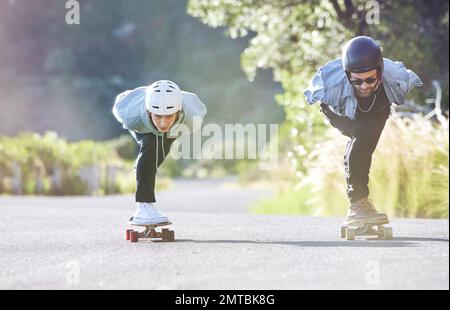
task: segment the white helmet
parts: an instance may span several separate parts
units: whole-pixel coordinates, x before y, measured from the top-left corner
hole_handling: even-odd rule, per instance
[[[145,103],[147,111],[157,115],[168,115],[176,113],[182,109],[182,94],[180,89],[178,85],[173,82],[166,80],[162,80],[156,82],[149,86],[146,90],[146,94]]]

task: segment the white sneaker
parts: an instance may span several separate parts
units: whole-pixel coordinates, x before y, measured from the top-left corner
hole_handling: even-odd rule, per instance
[[[156,209],[154,203],[141,203],[137,202],[137,209],[131,221],[134,225],[149,225],[165,223],[169,221],[167,217],[160,214]]]

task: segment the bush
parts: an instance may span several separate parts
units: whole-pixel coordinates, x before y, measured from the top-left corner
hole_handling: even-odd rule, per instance
[[[0,193],[34,195],[32,194],[72,195],[122,193],[122,191],[129,192],[134,188],[134,172],[132,162],[125,160],[118,154],[119,150],[126,154],[124,138],[103,142],[97,142],[86,140],[72,143],[68,143],[52,132],[47,132],[43,135],[32,133],[23,133],[14,138],[6,137],[0,137]],[[107,170],[111,167],[115,167],[118,173],[112,181],[108,180]],[[123,183],[124,179],[133,181],[132,185],[126,187]],[[116,184],[108,184],[112,182]]]
[[[117,153],[120,158],[127,161],[133,161],[136,159],[137,153],[137,144],[130,134],[124,134],[118,138],[108,141],[108,143]]]

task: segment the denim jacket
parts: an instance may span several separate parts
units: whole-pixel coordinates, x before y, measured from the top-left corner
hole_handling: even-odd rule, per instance
[[[142,134],[145,133],[152,133],[156,135],[162,135],[152,123],[145,107],[146,87],[140,87],[133,90],[129,90],[122,93],[117,96],[112,111],[116,119],[122,124],[124,129],[131,131],[135,131]],[[194,128],[194,117],[199,117],[201,122],[208,111],[205,106],[195,94],[188,92],[182,91],[182,108],[180,116],[176,122],[172,127],[171,131],[176,129],[181,124],[185,124],[191,133],[200,128]]]
[[[337,113],[348,117],[355,120],[357,105],[357,98],[343,68],[342,59],[337,59],[318,69],[304,93],[309,104],[313,104],[319,101],[328,105]],[[395,62],[385,58],[384,61],[385,69],[384,67],[383,83],[387,96],[391,103],[402,105],[405,101],[406,94],[415,87],[421,87],[423,84],[419,77],[412,71],[407,69],[402,62]]]

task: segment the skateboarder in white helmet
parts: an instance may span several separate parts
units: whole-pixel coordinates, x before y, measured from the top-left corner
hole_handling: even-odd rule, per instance
[[[395,62],[383,57],[381,47],[374,39],[364,36],[360,36],[352,39],[344,45],[341,59],[337,59],[320,68],[304,93],[309,103],[320,102],[322,111],[333,127],[337,128],[342,134],[350,138],[347,145],[344,163],[347,185],[347,195],[350,201],[350,207],[344,224],[349,225],[358,223],[389,222],[386,214],[378,212],[369,198],[369,174],[373,155],[386,122],[389,117],[392,102],[398,105],[404,104],[406,94],[412,89],[422,85],[420,78],[400,62]]]
[[[128,130],[139,145],[139,152],[136,162],[136,211],[130,222],[137,225],[151,225],[169,222],[168,218],[157,211],[155,195],[155,180],[158,167],[162,164],[170,150],[171,146],[175,139],[169,135],[170,131],[175,129],[181,124],[187,125],[191,133],[194,131],[193,120],[196,116],[202,121],[207,111],[206,107],[195,94],[183,91],[173,81],[161,80],[147,86],[126,91],[118,95],[114,104],[113,113],[118,121]]]

